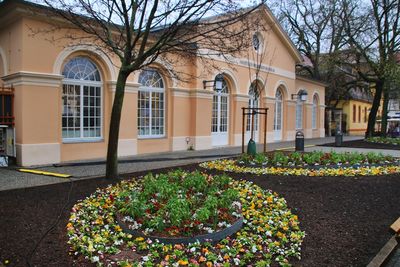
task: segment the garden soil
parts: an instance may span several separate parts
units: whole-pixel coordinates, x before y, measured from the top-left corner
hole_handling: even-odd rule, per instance
[[[293,213],[299,216],[301,229],[307,233],[302,248],[302,259],[293,261],[294,266],[366,266],[391,236],[389,227],[400,215],[400,174],[375,177],[346,177],[260,176],[241,174],[228,174],[236,179],[246,179],[255,183],[265,189],[271,189],[285,198]],[[72,207],[77,201],[88,196],[98,187],[104,187],[111,182],[103,178],[94,179],[39,187],[0,192],[0,264],[8,260],[10,266],[92,266],[83,259],[69,254],[65,227]],[[30,254],[43,235],[52,225],[56,225],[43,239],[30,258]],[[195,170],[198,165],[186,165],[182,169]],[[138,177],[144,173],[130,174],[129,177]],[[164,169],[153,172],[167,171],[171,169]],[[61,218],[57,220],[61,210]],[[73,186],[68,199],[68,193]]]

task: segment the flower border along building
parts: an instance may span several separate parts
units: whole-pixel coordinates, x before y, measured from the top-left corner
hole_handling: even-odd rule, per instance
[[[242,124],[242,107],[268,107],[267,143],[294,139],[297,130],[302,130],[307,138],[324,137],[325,84],[296,76],[295,67],[302,59],[299,53],[268,8],[264,6],[255,11],[261,18],[266,30],[250,33],[254,45],[249,52],[257,54],[266,53],[257,76],[255,63],[247,57],[231,56],[230,63],[224,58],[212,55],[179,60],[179,64],[172,66],[160,60],[148,67],[131,75],[126,85],[118,152],[121,157],[147,153],[186,150],[190,147],[199,150],[222,146],[241,146]],[[0,4],[0,84],[13,87],[15,91],[14,102],[17,162],[23,166],[58,163],[72,161],[105,158],[107,149],[109,122],[118,69],[118,60],[111,55],[101,52],[93,46],[53,42],[65,34],[68,29],[34,34],[37,29],[43,30],[51,27],[53,23],[39,13],[42,7],[23,1],[5,1]],[[264,130],[261,118],[255,116],[255,141],[261,143]],[[205,85],[202,81],[214,81],[218,77],[222,77],[222,90],[216,91]],[[174,79],[173,71],[180,72],[184,70],[197,78],[186,81]],[[249,138],[251,118],[246,119],[246,144]],[[256,84],[263,89],[257,98],[254,89]],[[218,68],[212,71],[205,62],[210,62]],[[35,13],[29,12],[33,5]],[[76,30],[77,35],[83,33]]]

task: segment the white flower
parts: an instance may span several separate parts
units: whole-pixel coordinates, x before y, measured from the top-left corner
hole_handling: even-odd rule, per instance
[[[218,227],[222,227],[226,225],[226,222],[219,222],[218,225]]]
[[[95,256],[91,258],[91,260],[94,264],[94,262],[99,262],[99,257],[97,256]]]

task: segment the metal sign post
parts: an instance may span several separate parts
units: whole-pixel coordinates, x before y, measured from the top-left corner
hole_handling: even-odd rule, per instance
[[[264,154],[266,151],[266,142],[267,122],[267,114],[268,108],[248,108],[242,107],[242,153],[244,153],[245,125],[245,120],[246,116],[252,116],[251,135],[251,139],[255,138],[254,137],[254,118],[257,114],[264,115],[264,143],[263,148]]]

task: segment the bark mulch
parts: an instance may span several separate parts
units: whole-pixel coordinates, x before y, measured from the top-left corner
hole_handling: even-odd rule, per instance
[[[298,215],[302,229],[307,233],[303,246],[302,260],[293,262],[295,266],[366,266],[375,255],[391,236],[389,227],[400,215],[400,175],[391,175],[376,177],[303,177],[259,176],[239,174],[229,174],[233,177],[239,179],[244,178],[254,182],[263,188],[270,189],[285,197],[292,212]],[[59,213],[66,203],[71,184],[64,183],[47,186],[0,192],[0,264],[6,260],[10,260],[10,266],[27,266],[26,259],[42,236],[56,220]],[[74,182],[69,201],[61,214],[61,218],[52,231],[44,238],[31,258],[31,266],[91,266],[88,263],[68,255],[68,248],[65,230],[71,207],[77,200],[82,199],[89,195],[98,187],[104,187],[110,182],[100,178]],[[194,170],[198,165],[186,165],[183,169]],[[129,176],[134,177],[143,173],[139,173]]]
[[[341,147],[349,147],[358,148],[377,149],[397,150],[400,150],[400,145],[384,144],[377,143],[367,142],[363,140],[354,140],[352,141],[346,141],[342,143]],[[326,144],[320,145],[318,146],[334,147],[335,145],[335,143],[328,143]]]

